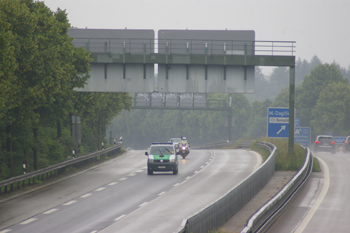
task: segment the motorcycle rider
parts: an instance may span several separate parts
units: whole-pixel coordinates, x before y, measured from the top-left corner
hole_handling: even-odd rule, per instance
[[[180,139],[183,139],[181,141],[181,145],[185,145],[186,147],[186,152],[190,153],[189,152],[189,145],[185,136],[184,136]]]

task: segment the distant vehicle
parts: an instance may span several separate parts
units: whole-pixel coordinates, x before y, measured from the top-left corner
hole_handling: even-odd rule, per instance
[[[168,141],[171,142],[176,146],[180,146],[179,145],[181,142],[181,138],[172,138]]]
[[[347,136],[344,142],[343,147],[343,152],[345,153],[350,151],[350,136]]]
[[[334,140],[332,136],[328,135],[319,135],[318,137],[317,135],[314,146],[314,151],[317,152],[330,152],[333,154],[337,153],[336,152],[336,145]]]
[[[149,149],[149,152],[145,152],[145,153],[148,157],[147,165],[148,175],[152,175],[154,171],[172,171],[174,175],[178,174],[178,158],[176,149],[175,145],[171,142],[167,142],[169,143],[152,143],[152,144]]]

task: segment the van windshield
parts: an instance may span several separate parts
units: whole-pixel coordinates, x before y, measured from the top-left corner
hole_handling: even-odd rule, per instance
[[[174,154],[173,147],[171,146],[158,146],[154,147],[151,147],[150,152],[151,155],[169,155]]]

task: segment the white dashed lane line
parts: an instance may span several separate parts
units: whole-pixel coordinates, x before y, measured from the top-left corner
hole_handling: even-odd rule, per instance
[[[112,182],[107,185],[112,186],[118,183],[116,182]]]
[[[137,170],[136,172],[141,173],[139,172],[143,172],[143,170]]]
[[[135,173],[131,173],[133,174],[129,174],[128,176],[135,176],[137,174]]]
[[[140,205],[138,206],[141,207],[142,207],[148,204],[148,202],[145,202]]]
[[[121,181],[128,179],[126,178],[120,178],[122,179],[118,179]]]
[[[96,191],[101,191],[107,188],[105,187],[101,187],[95,190]]]
[[[30,223],[38,219],[36,218],[31,218],[29,219],[24,221],[19,224],[24,225],[25,225]]]
[[[77,200],[74,200],[67,202],[63,204],[63,205],[67,206],[75,203],[76,201]]]
[[[7,233],[11,231],[11,229],[7,229],[0,231],[0,233]]]
[[[158,194],[160,196],[166,193],[165,191],[162,192]]]
[[[88,197],[92,195],[91,193],[86,193],[88,194],[85,194],[81,196],[80,197],[80,198],[84,198]]]
[[[125,217],[127,215],[122,215],[120,216],[113,221],[118,221]]]
[[[49,210],[43,213],[44,214],[50,214],[58,210],[59,209],[52,209],[50,210]]]

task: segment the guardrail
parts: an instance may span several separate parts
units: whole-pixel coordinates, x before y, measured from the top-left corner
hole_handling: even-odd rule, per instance
[[[308,147],[306,157],[303,166],[283,188],[268,202],[263,206],[249,219],[245,228],[240,232],[242,233],[265,232],[278,218],[287,208],[301,190],[308,180],[312,171],[313,162],[313,158],[310,151]]]
[[[84,47],[89,51],[97,53],[112,53],[149,54],[157,53],[164,54],[197,54],[210,55],[214,54],[221,55],[256,55],[279,56],[294,56],[296,51],[296,41],[270,41],[218,40],[188,39],[160,39],[138,38],[74,38],[73,43],[76,47]]]
[[[74,166],[78,167],[92,161],[95,161],[98,156],[101,158],[115,154],[117,152],[119,152],[122,146],[122,142],[118,142],[115,146],[99,151],[80,156],[73,159],[67,160],[51,166],[35,171],[22,175],[11,178],[0,182],[0,194],[10,192],[14,190],[16,183],[18,188],[25,186],[25,181],[28,180],[28,184],[35,183],[35,178],[40,179],[49,178],[55,175],[61,174],[66,168],[70,166]]]
[[[273,144],[265,142],[259,142],[257,145],[261,147],[266,148],[270,151],[270,155],[260,167],[252,174],[226,194],[221,198],[190,217],[184,220],[179,228],[176,232],[181,233],[186,232],[190,233],[197,232],[209,232],[220,227],[235,214],[259,192],[268,182],[272,176],[275,170],[275,153],[277,149]]]

